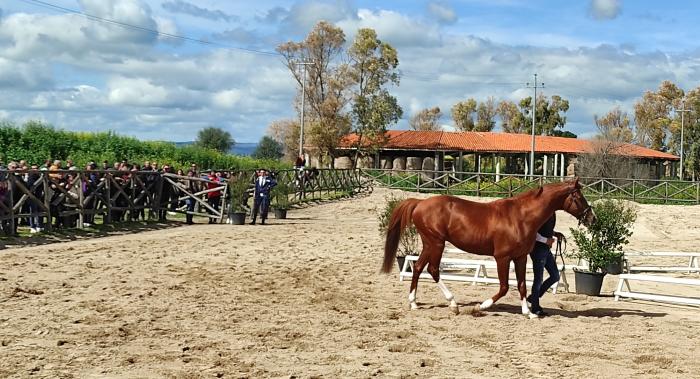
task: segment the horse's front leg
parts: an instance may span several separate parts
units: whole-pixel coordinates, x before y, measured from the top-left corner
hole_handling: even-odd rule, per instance
[[[527,294],[527,289],[525,280],[526,274],[527,259],[527,255],[524,255],[514,260],[517,283],[518,288],[521,302],[522,314],[529,315],[530,311],[528,307],[526,298]]]
[[[476,310],[479,311],[485,310],[491,307],[492,305],[506,294],[508,290],[509,273],[510,269],[510,259],[507,255],[506,257],[497,258],[497,271],[500,285],[499,290],[492,298],[486,300],[480,304]]]

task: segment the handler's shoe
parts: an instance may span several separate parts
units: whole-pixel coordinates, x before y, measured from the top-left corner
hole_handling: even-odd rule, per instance
[[[540,310],[534,311],[531,312],[531,318],[542,318],[548,316],[549,316],[549,314],[543,310],[541,308]],[[532,317],[533,314],[536,317]]]

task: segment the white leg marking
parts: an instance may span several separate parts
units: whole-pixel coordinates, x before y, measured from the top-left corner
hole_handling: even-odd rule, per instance
[[[446,300],[451,301],[455,298],[454,297],[452,293],[449,290],[441,279],[437,283],[438,286],[443,293],[446,299]]]
[[[487,300],[483,302],[479,305],[479,309],[482,310],[483,310],[487,309],[493,305],[493,300],[491,299],[487,299]]]
[[[522,314],[527,315],[531,312],[530,311],[528,307],[527,302],[525,298],[524,297],[521,301]]]
[[[416,301],[416,295],[415,290],[414,290],[410,292],[408,298],[410,305],[411,310],[415,310],[419,308],[418,307]]]
[[[442,280],[439,280],[437,283],[438,286],[442,291],[445,297],[450,303],[449,307],[452,308],[453,312],[458,313],[458,306],[455,300],[453,295],[446,286]]]

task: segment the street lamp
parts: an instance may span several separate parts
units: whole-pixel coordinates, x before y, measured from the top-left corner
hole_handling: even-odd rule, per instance
[[[681,105],[682,103],[681,109],[677,109],[676,112],[681,112],[681,132],[680,153],[680,180],[683,181],[684,171],[684,113],[690,111],[685,108],[685,99],[683,99]]]
[[[299,147],[299,156],[303,156],[304,127],[305,105],[305,93],[306,71],[306,67],[314,62],[295,62],[294,65],[300,65],[303,67],[302,90],[301,118],[300,132]]]
[[[534,95],[532,103],[532,119],[531,142],[530,167],[529,174],[530,172],[530,178],[534,178],[534,171],[535,149],[535,137],[536,115],[537,89],[538,88],[543,88],[545,83],[537,83],[537,74],[534,74],[534,81],[531,86],[530,83],[526,83],[526,85],[529,89],[530,87],[534,88]]]

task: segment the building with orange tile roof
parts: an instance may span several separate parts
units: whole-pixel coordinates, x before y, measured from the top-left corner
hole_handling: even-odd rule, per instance
[[[488,160],[492,165],[493,172],[499,171],[499,162],[505,160],[507,171],[517,170],[509,173],[526,173],[531,146],[531,135],[510,133],[394,130],[386,132],[384,143],[374,157],[366,157],[357,166],[393,169],[422,169],[449,170],[461,166],[463,171],[479,172],[484,168],[484,160]],[[536,174],[559,175],[575,175],[577,157],[583,154],[590,154],[595,150],[594,141],[582,139],[547,136],[535,136]],[[673,169],[680,158],[671,154],[631,144],[619,144],[614,150],[613,154],[634,158],[640,165],[649,167],[650,176],[659,177],[668,174],[666,168]],[[343,138],[337,151],[336,167],[352,165],[358,139],[357,134],[351,134]],[[420,158],[420,167],[416,166]]]

